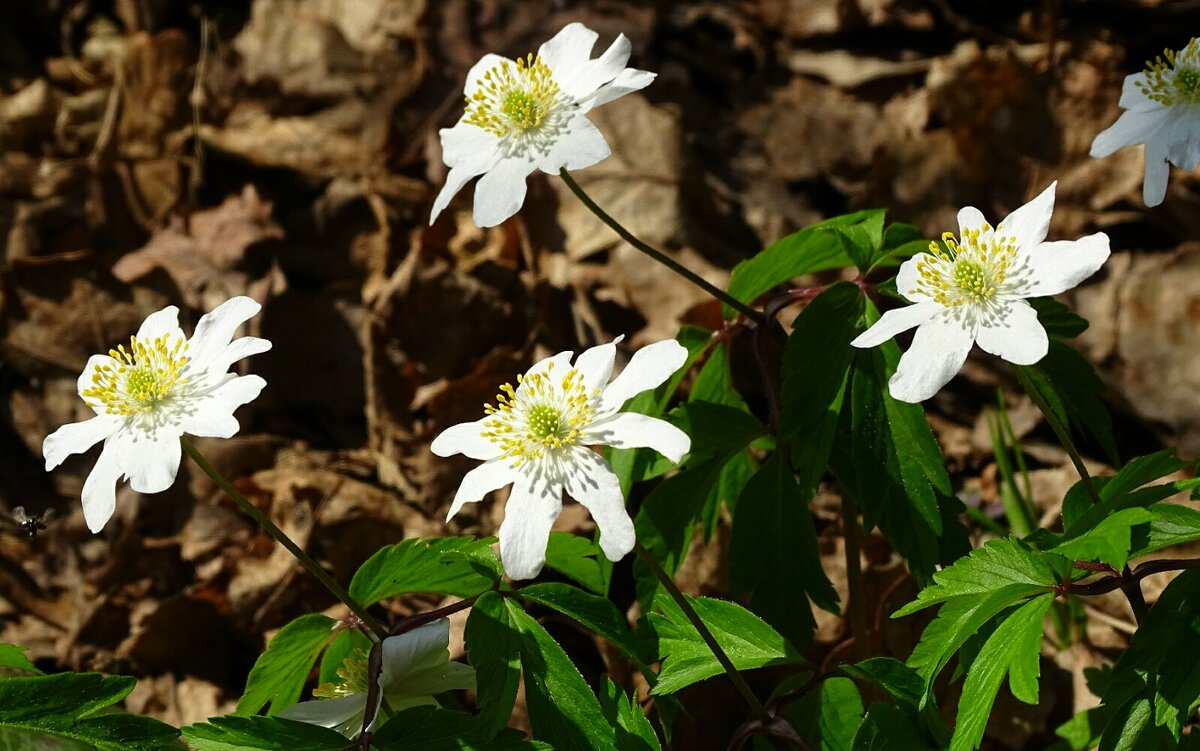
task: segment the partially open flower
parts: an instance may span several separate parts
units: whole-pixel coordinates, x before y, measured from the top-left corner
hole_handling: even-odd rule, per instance
[[[1200,41],[1193,38],[1181,51],[1165,50],[1163,55],[1147,63],[1143,71],[1125,77],[1119,104],[1125,111],[1114,124],[1096,136],[1089,153],[1094,157],[1105,157],[1126,145],[1145,144],[1144,156],[1145,170],[1143,196],[1146,206],[1157,206],[1164,200],[1171,163],[1189,172],[1200,164]]]
[[[448,649],[449,637],[449,620],[442,618],[403,634],[386,638],[382,643],[382,668],[379,679],[380,698],[372,728],[384,719],[381,707],[394,712],[420,705],[437,705],[433,696],[453,689],[475,689],[475,673],[470,666],[450,661]],[[339,682],[322,685],[314,690],[315,700],[298,703],[280,712],[278,716],[334,729],[352,739],[361,732],[366,707],[369,676],[366,653],[359,652],[345,660],[338,670]]]
[[[542,570],[550,529],[561,512],[563,491],[586,507],[601,530],[600,545],[608,559],[618,561],[633,549],[635,535],[618,479],[606,461],[588,446],[606,445],[621,448],[650,447],[676,463],[690,448],[690,437],[670,423],[644,415],[618,411],[630,397],[664,383],[686,360],[687,350],[674,340],[660,341],[640,349],[619,376],[610,383],[618,340],[588,349],[571,363],[572,352],[562,352],[537,363],[518,379],[518,386],[503,385],[495,406],[486,404],[483,420],[451,426],[435,439],[430,449],[439,456],[464,455],[485,462],[465,475],[447,515],[452,518],[465,503],[478,501],[488,492],[513,483],[499,535],[501,559],[511,579],[532,579]]]
[[[235,297],[201,318],[191,339],[186,339],[178,325],[178,309],[172,305],[149,316],[128,344],[90,358],[78,382],[78,393],[97,415],[86,421],[62,426],[44,440],[43,451],[48,472],[72,454],[82,453],[103,439],[104,447],[81,492],[84,515],[90,531],[99,532],[115,511],[115,484],[125,476],[135,491],[143,493],[163,492],[174,482],[181,457],[181,434],[228,438],[240,429],[233,413],[236,408],[255,399],[266,383],[260,376],[238,376],[229,372],[232,364],[248,356],[270,350],[270,341],[250,336],[231,340],[238,327],[258,312],[261,306],[249,297]]]
[[[591,109],[649,85],[656,74],[625,67],[632,49],[629,40],[621,34],[600,58],[590,58],[598,35],[581,23],[570,23],[534,54],[515,61],[493,54],[485,55],[468,73],[465,89],[466,111],[454,128],[440,130],[444,161],[451,169],[430,213],[431,225],[455,195],[473,176],[484,175],[475,189],[474,224],[486,228],[501,223],[519,210],[526,196],[526,178],[536,169],[555,175],[562,167],[572,170],[589,167],[611,154],[604,136],[586,116]]]
[[[897,276],[897,290],[914,305],[886,312],[877,322],[852,342],[855,347],[873,347],[910,328],[917,327],[911,347],[903,355],[888,387],[893,398],[915,403],[930,398],[959,371],[973,345],[1014,364],[1029,365],[1040,361],[1048,352],[1048,335],[1025,298],[1053,295],[1072,288],[1097,271],[1109,256],[1109,238],[1101,232],[1073,241],[1044,242],[1052,215],[1056,182],[1027,204],[1020,207],[993,229],[976,207],[959,210],[960,241],[948,232],[943,235],[944,249],[932,242],[928,251],[916,254],[902,265]]]

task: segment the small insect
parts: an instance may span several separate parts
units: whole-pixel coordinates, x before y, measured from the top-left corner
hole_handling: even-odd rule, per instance
[[[47,529],[46,523],[53,517],[53,509],[46,509],[45,511],[32,514],[27,514],[23,506],[17,506],[11,511],[12,520],[19,530],[28,535],[31,539],[36,538],[39,533]]]

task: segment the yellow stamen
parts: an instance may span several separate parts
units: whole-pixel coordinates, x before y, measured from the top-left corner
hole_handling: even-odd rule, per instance
[[[313,690],[313,695],[318,698],[329,699],[338,698],[353,695],[362,695],[367,693],[369,676],[368,665],[368,655],[360,648],[356,648],[354,654],[345,658],[342,665],[337,668],[336,673],[341,680],[336,683],[325,683]]]
[[[1004,282],[1016,255],[1015,238],[996,234],[988,224],[980,228],[964,230],[961,244],[948,232],[943,234],[942,240],[945,250],[935,242],[930,242],[929,251],[916,261],[918,274],[917,290],[944,306],[953,307],[968,304],[981,304],[990,301]]]
[[[1169,49],[1165,49],[1162,55],[1146,63],[1144,70],[1145,81],[1136,82],[1137,88],[1148,98],[1166,106],[1181,104],[1194,108],[1200,101],[1200,43],[1193,37],[1180,52]]]
[[[487,71],[480,80],[476,91],[466,98],[466,122],[482,128],[502,138],[514,133],[522,133],[539,127],[546,119],[558,99],[559,89],[548,66],[531,54],[524,59],[519,58],[514,62],[505,61]]]
[[[554,363],[549,363],[545,370],[518,377],[520,393],[509,384],[502,385],[495,404],[485,404],[485,413],[490,417],[483,423],[485,430],[480,434],[499,446],[503,453],[501,458],[513,459],[515,467],[577,443],[583,431],[595,415],[599,390],[588,393],[580,373],[572,368],[560,380],[553,377]]]
[[[123,344],[108,352],[114,362],[99,365],[92,374],[92,385],[80,394],[94,407],[102,406],[108,414],[129,415],[149,411],[169,397],[175,389],[187,383],[184,373],[190,358],[186,357],[187,343],[164,334],[152,340],[141,340],[131,336],[128,351]]]

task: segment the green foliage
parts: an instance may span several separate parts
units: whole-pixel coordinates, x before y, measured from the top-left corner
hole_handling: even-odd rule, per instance
[[[689,602],[738,670],[744,670],[775,665],[790,665],[803,666],[807,664],[795,648],[773,628],[749,611],[735,603],[703,597],[695,598],[687,597]],[[659,640],[659,649],[662,666],[653,693],[657,695],[671,694],[687,686],[722,673],[723,669],[697,630],[677,604],[667,596],[661,594],[654,602],[655,612],[649,613],[648,619]]]
[[[625,618],[611,601],[563,583],[542,583],[525,586],[517,592],[521,598],[546,606],[572,619],[592,632],[601,636],[620,649],[645,673],[649,673],[652,681],[652,673],[646,665],[654,659],[649,646],[645,644],[631,631]]]
[[[0,677],[4,671],[18,671],[38,674],[42,672],[31,662],[25,654],[27,648],[5,643],[0,643]]]
[[[472,715],[431,706],[418,706],[399,712],[385,723],[375,734],[372,740],[372,747],[381,751],[551,751],[550,745],[528,740],[518,730],[506,729],[495,735]]]
[[[606,586],[605,575],[600,562],[600,550],[597,544],[591,540],[574,534],[551,531],[546,554],[546,566],[570,578],[585,588],[597,594],[604,594]]]
[[[641,706],[628,695],[619,689],[611,679],[606,676],[599,697],[602,709],[607,720],[615,728],[617,743],[616,748],[622,751],[661,751],[661,745],[653,727],[643,712]]]
[[[1089,324],[1087,320],[1075,314],[1067,305],[1049,297],[1032,298],[1027,301],[1036,310],[1040,322],[1051,337],[1066,339],[1077,337],[1089,328]]]
[[[511,600],[504,600],[509,616],[520,633],[520,651],[526,698],[534,737],[547,742],[558,751],[570,751],[574,749],[593,749],[606,751],[615,747],[615,731],[605,718],[598,700],[568,656],[540,625]]]
[[[868,711],[854,739],[851,751],[940,751],[942,746],[931,744],[911,717],[897,707],[877,702]]]
[[[98,751],[149,751],[171,746],[180,733],[176,729],[154,719],[107,710],[130,693],[135,685],[135,679],[122,676],[103,676],[93,673],[64,673],[53,675],[5,678],[0,681],[0,736],[20,737],[33,748],[54,747],[55,739],[78,742]]]
[[[207,722],[184,727],[182,733],[190,747],[198,751],[342,751],[348,744],[347,739],[333,730],[297,721],[256,716],[228,716],[212,718]]]
[[[1061,422],[1092,437],[1105,452],[1110,462],[1117,464],[1118,456],[1112,433],[1111,417],[1101,398],[1105,388],[1091,365],[1078,351],[1060,341],[1052,339],[1046,356],[1034,366],[1023,367],[1025,372]]]
[[[426,592],[464,597],[473,596],[491,588],[501,579],[502,567],[491,547],[494,540],[467,536],[427,539],[414,538],[383,548],[369,558],[358,570],[352,580],[348,593],[364,607],[393,596],[413,592]]]
[[[282,628],[271,641],[266,651],[260,655],[248,677],[245,692],[239,700],[236,711],[238,715],[253,715],[269,704],[268,715],[273,715],[298,702],[307,678],[318,658],[334,636],[333,629],[338,621],[318,613],[300,616]]]
[[[786,715],[801,736],[819,751],[850,751],[864,714],[861,695],[852,680],[834,676],[822,682],[818,690],[809,693],[786,709]]]
[[[364,654],[369,653],[372,646],[372,640],[358,629],[340,629],[321,655],[318,684],[337,683],[343,679],[337,674],[338,669],[342,667],[346,659],[356,656],[356,651],[360,651]]]
[[[494,737],[507,723],[512,712],[520,681],[520,635],[501,596],[495,592],[487,592],[475,602],[467,619],[464,636],[470,663],[476,672],[478,715],[478,721],[483,728],[485,737]]]

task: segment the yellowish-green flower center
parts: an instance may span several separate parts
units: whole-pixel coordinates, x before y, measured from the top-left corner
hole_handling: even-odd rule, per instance
[[[485,412],[489,417],[484,420],[482,435],[503,449],[501,458],[513,459],[515,468],[529,461],[542,458],[549,451],[555,451],[578,443],[583,432],[595,416],[597,391],[588,393],[581,374],[573,367],[560,380],[554,377],[554,363],[550,362],[544,370],[525,376],[518,376],[519,392],[510,384],[504,384],[496,397],[497,405],[485,404]]]
[[[1016,255],[1015,238],[994,233],[990,225],[985,224],[982,228],[964,230],[961,245],[950,232],[944,233],[942,239],[945,250],[935,242],[930,243],[929,251],[917,260],[917,290],[943,305],[951,307],[967,304],[982,304],[991,300],[1005,280]]]
[[[313,690],[313,695],[318,698],[331,699],[354,695],[362,695],[368,692],[369,671],[368,666],[368,655],[360,648],[356,648],[354,654],[346,658],[336,671],[339,681],[322,684]]]
[[[94,407],[103,407],[108,414],[130,415],[148,411],[169,397],[174,390],[188,382],[184,372],[189,360],[186,356],[187,344],[183,339],[176,339],[164,334],[152,340],[140,340],[136,337],[131,337],[128,351],[123,344],[108,352],[113,361],[96,367],[92,376],[92,385],[81,393],[84,399]]]
[[[482,128],[502,138],[532,130],[543,124],[558,100],[559,88],[549,68],[537,57],[531,54],[526,58],[503,62],[488,70],[477,83],[474,93],[466,98],[466,122]]]
[[[1193,37],[1182,51],[1177,52],[1169,49],[1164,50],[1163,54],[1146,63],[1144,71],[1145,80],[1136,83],[1137,88],[1148,98],[1165,106],[1183,105],[1193,107],[1200,103],[1200,43]]]

